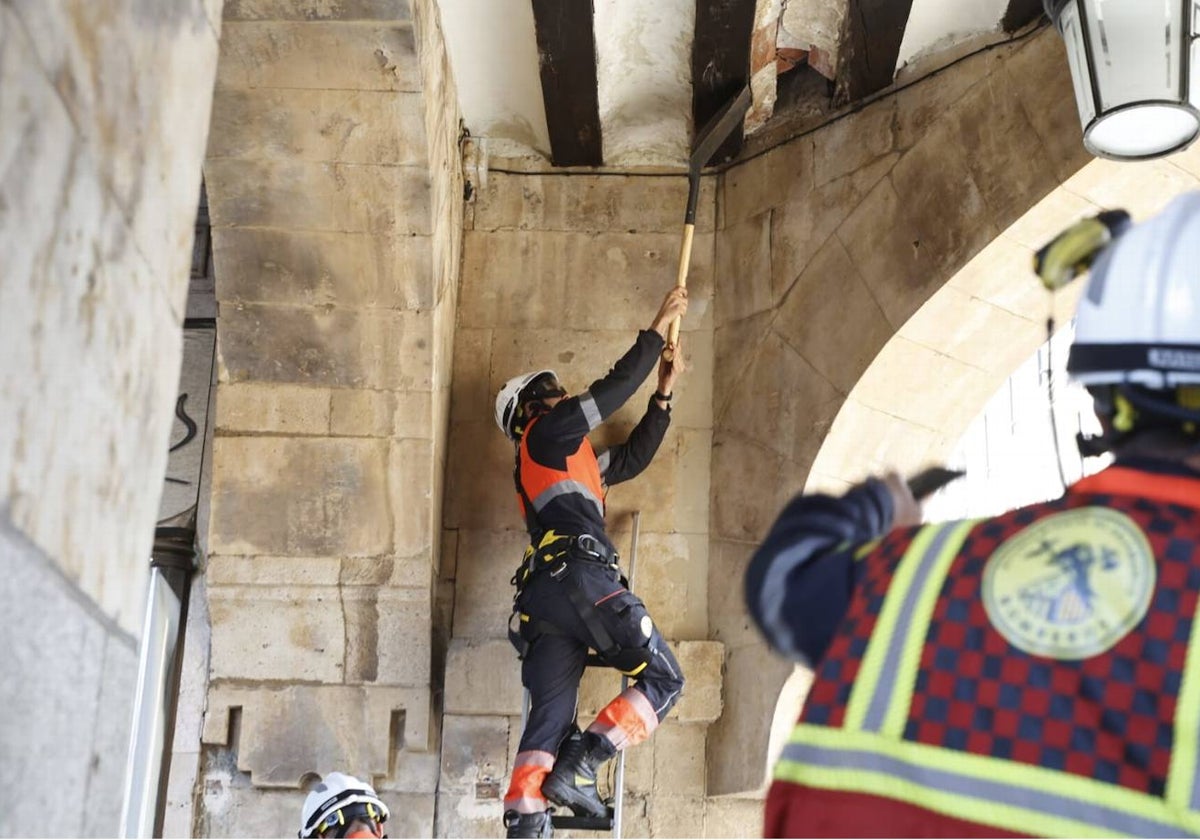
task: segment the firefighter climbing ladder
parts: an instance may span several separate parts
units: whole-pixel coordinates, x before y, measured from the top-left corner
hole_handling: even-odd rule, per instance
[[[556,815],[551,818],[554,828],[592,831],[610,831],[613,838],[621,838],[623,807],[623,785],[626,754],[623,750],[617,753],[615,774],[613,780],[611,802],[608,806],[608,815],[604,817],[592,817]],[[627,575],[629,591],[634,591],[635,574],[640,524],[640,510],[632,513],[632,533]],[[526,688],[522,705],[521,730],[525,729],[530,701],[529,693]],[[587,667],[608,668],[595,653],[589,653]],[[621,681],[622,692],[628,687],[629,676],[622,674]]]

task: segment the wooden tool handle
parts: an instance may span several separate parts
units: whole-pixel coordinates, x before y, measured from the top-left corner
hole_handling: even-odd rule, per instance
[[[695,226],[691,223],[685,223],[679,259],[676,288],[685,288],[687,284],[687,277],[689,272],[692,247]],[[673,361],[674,355],[672,348],[678,343],[680,327],[680,318],[676,317],[670,324],[667,342],[669,348],[664,351],[664,358],[668,361]]]

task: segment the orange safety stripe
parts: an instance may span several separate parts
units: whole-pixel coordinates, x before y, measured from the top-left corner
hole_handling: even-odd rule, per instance
[[[513,810],[519,813],[540,813],[549,807],[548,801],[541,792],[542,784],[554,764],[555,756],[547,751],[535,751],[519,752],[515,759],[510,785],[504,800],[504,810]]]
[[[588,494],[599,509],[598,513],[603,517],[604,493],[599,466],[593,447],[588,439],[584,438],[578,450],[566,459],[566,470],[558,470],[539,464],[529,455],[527,442],[533,426],[541,418],[536,418],[528,425],[519,445],[520,469],[521,482],[527,497],[534,503],[556,484],[569,481],[577,483]],[[521,509],[528,515],[524,509],[524,503],[521,499]]]
[[[1200,480],[1177,475],[1150,473],[1125,467],[1115,466],[1080,480],[1071,487],[1070,494],[1089,493],[1133,496],[1200,509]]]
[[[599,712],[595,720],[588,730],[605,737],[619,750],[636,745],[646,740],[658,726],[658,718],[650,701],[636,688],[630,686]]]

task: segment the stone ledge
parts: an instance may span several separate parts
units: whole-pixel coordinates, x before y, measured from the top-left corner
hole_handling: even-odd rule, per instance
[[[280,688],[215,685],[209,688],[208,703],[201,739],[206,745],[228,745],[237,752],[237,769],[250,774],[253,786],[260,788],[296,788],[306,772],[323,774],[337,770],[375,777],[388,776],[389,754],[395,748],[427,753],[431,710],[429,689],[374,686],[324,686],[296,685]],[[230,709],[241,709],[240,733],[236,744],[230,744]],[[393,719],[401,713],[403,730],[393,734]],[[401,743],[392,745],[392,738],[398,736]]]

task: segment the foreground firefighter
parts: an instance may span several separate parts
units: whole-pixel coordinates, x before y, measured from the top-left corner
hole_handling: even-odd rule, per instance
[[[645,740],[672,708],[684,684],[679,665],[639,599],[627,589],[618,567],[617,554],[604,528],[604,487],[638,476],[653,458],[669,426],[673,383],[683,368],[681,353],[672,362],[660,361],[669,324],[687,310],[686,290],[676,289],[667,295],[650,329],[641,331],[632,347],[604,377],[577,396],[568,396],[551,370],[535,371],[512,379],[501,389],[496,402],[496,422],[516,446],[515,483],[531,543],[513,581],[518,590],[511,636],[522,657],[522,680],[530,695],[530,708],[505,802],[508,837],[549,837],[552,831],[548,801],[571,808],[577,816],[604,816],[607,809],[596,791],[596,769],[619,750]],[[575,726],[577,694],[590,646],[607,664],[634,678],[634,684],[609,703],[582,734]],[[626,442],[597,454],[586,437],[633,395],[657,362],[658,388]]]
[[[1195,623],[1200,570],[1200,194],[1177,199],[1162,215],[1118,237],[1097,258],[1079,311],[1068,371],[1091,392],[1104,434],[1082,442],[1087,455],[1106,449],[1116,453],[1116,464],[1071,486],[1063,497],[989,519],[914,527],[920,512],[903,481],[871,479],[840,497],[799,496],[786,507],[747,570],[746,595],[755,620],[775,649],[813,666],[816,675],[805,708],[776,769],[766,808],[767,836],[1196,836],[1200,829],[1197,739],[1200,732],[1200,628]]]

